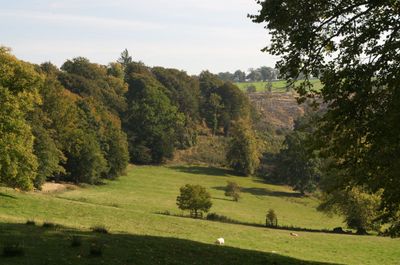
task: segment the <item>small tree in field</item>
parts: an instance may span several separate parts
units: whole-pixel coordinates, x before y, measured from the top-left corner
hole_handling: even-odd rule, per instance
[[[191,217],[197,218],[202,216],[204,212],[208,212],[212,205],[211,198],[210,194],[206,190],[205,188],[199,185],[193,185],[187,184],[180,188],[180,194],[177,198],[177,203],[178,207],[182,210],[190,210]]]
[[[269,227],[277,227],[278,225],[277,215],[276,214],[274,210],[272,209],[270,209],[267,214],[266,217],[266,226]]]
[[[240,198],[240,194],[241,190],[240,191],[240,186],[235,182],[228,181],[225,190],[225,196],[228,196],[233,198],[233,200],[237,202]]]

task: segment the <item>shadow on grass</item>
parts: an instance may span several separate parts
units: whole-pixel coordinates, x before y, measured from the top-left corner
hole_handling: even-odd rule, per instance
[[[248,226],[253,227],[273,229],[279,230],[283,230],[301,232],[325,233],[331,234],[354,235],[356,235],[354,233],[350,232],[337,232],[333,230],[325,229],[316,229],[308,228],[293,226],[280,226],[282,225],[274,226],[265,226],[264,224],[258,223],[252,223],[240,221],[230,218],[226,216],[221,215],[217,218],[208,218],[208,216],[204,218],[199,218],[199,219],[207,221],[225,223]],[[170,216],[174,217],[187,218],[194,218],[190,216],[182,214],[175,214],[171,213],[168,211],[164,212],[155,212],[155,214]]]
[[[211,199],[220,200],[234,202],[232,199],[223,198],[215,197],[211,197]]]
[[[17,197],[7,194],[3,193],[0,192],[0,197],[10,198],[13,199],[17,199]]]
[[[256,196],[269,196],[280,197],[299,198],[306,196],[300,193],[292,192],[274,191],[263,188],[258,188],[254,187],[250,188],[241,187],[241,192],[245,193],[249,193]],[[222,191],[225,191],[226,187],[219,186],[218,187],[214,187],[212,188],[218,190]]]
[[[56,264],[60,265],[69,264],[111,264],[115,265],[124,264],[146,265],[155,264],[178,265],[198,264],[239,265],[247,264],[256,265],[268,265],[301,264],[306,265],[329,264],[325,263],[305,261],[276,254],[247,250],[225,246],[218,246],[211,244],[206,244],[193,241],[174,238],[123,234],[99,234],[63,228],[51,232],[43,228],[18,224],[0,223],[0,247],[3,248],[4,244],[11,242],[23,242],[24,256],[18,257],[6,257],[0,256],[0,264],[14,265],[21,264]],[[81,243],[76,247],[71,246],[72,238],[78,238]],[[101,255],[90,255],[94,244]],[[210,235],[210,243],[215,240],[215,236]],[[227,242],[229,246],[229,238],[226,238]]]
[[[240,176],[242,175],[238,175],[235,171],[228,169],[214,167],[196,166],[170,166],[169,168],[180,172],[192,174],[201,175],[222,176],[228,176],[232,175],[236,176]]]

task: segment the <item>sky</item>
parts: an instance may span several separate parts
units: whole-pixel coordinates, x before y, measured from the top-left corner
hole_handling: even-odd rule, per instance
[[[160,66],[184,70],[191,74],[197,74],[205,69],[215,73],[228,71],[232,72],[238,69],[245,70],[266,65],[273,67],[278,58],[259,51],[269,43],[269,37],[264,25],[253,23],[246,14],[256,14],[260,6],[253,0],[13,0],[0,0],[0,45],[10,47],[13,53],[20,59],[35,63],[50,61],[59,66],[68,59],[83,56],[96,63],[107,64],[117,59],[126,47],[135,61],[141,61],[150,66]]]

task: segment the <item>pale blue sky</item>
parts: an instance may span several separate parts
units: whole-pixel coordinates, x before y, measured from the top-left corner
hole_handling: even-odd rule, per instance
[[[0,44],[12,48],[13,52],[18,58],[35,63],[50,61],[60,66],[65,60],[79,56],[88,57],[91,61],[103,64],[116,60],[123,49],[127,48],[133,56],[134,60],[140,60],[148,65],[178,68],[194,74],[207,69],[213,72],[241,70],[264,65],[274,66],[276,58],[259,51],[269,42],[267,32],[262,25],[252,23],[247,17],[248,13],[255,13],[259,7],[253,0],[102,0],[0,0]]]

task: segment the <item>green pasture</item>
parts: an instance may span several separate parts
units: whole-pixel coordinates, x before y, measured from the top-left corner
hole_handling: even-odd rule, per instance
[[[20,257],[0,257],[0,264],[204,264],[320,264],[324,263],[339,264],[397,264],[400,259],[400,240],[373,236],[344,235],[316,232],[295,232],[300,236],[294,237],[289,234],[293,231],[272,229],[258,226],[264,224],[266,211],[272,208],[277,213],[279,224],[314,229],[330,229],[343,225],[339,217],[329,217],[315,210],[318,200],[313,197],[303,197],[286,187],[266,184],[255,178],[236,176],[230,171],[223,169],[198,166],[146,166],[140,167],[130,165],[127,175],[103,185],[82,187],[62,192],[45,194],[38,192],[23,193],[7,188],[0,188],[0,251],[5,246],[16,243],[23,244],[24,255]],[[204,185],[211,194],[213,203],[211,211],[226,216],[245,224],[232,224],[173,216],[183,214],[176,206],[176,197],[179,191],[179,187],[187,183]],[[238,203],[224,196],[223,188],[228,180],[237,182],[243,189],[242,198]],[[102,256],[94,257],[88,253],[92,244],[102,245]],[[73,248],[70,245],[72,235],[82,237],[82,246]],[[91,232],[90,227],[105,226],[110,234],[100,234]],[[41,227],[42,222],[52,222],[61,227],[49,228]],[[225,246],[215,246],[214,241],[220,237],[225,238]],[[29,226],[24,224],[28,219],[36,221],[36,226]],[[170,215],[160,214],[168,211]]]
[[[242,91],[246,91],[249,86],[253,85],[256,87],[256,91],[258,92],[262,92],[267,91],[267,86],[268,82],[242,82],[240,83],[235,83]],[[277,92],[282,93],[287,92],[287,84],[285,80],[278,80],[272,82],[272,92]],[[310,81],[313,85],[313,88],[318,91],[322,89],[322,85],[319,79],[314,79]],[[302,81],[298,80],[295,85],[297,85]]]

